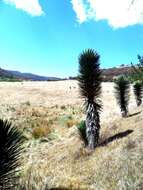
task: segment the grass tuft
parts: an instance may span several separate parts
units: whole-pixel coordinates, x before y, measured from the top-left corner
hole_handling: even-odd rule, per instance
[[[36,139],[44,137],[46,137],[51,133],[51,129],[47,126],[38,126],[40,127],[35,127],[32,132],[33,137]]]

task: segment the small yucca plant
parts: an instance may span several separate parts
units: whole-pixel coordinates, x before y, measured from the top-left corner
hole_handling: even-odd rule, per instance
[[[0,119],[0,189],[13,189],[14,187],[15,180],[16,174],[16,170],[20,165],[19,159],[23,149],[22,146],[24,139],[21,132],[15,127],[12,126],[8,121],[4,121]]]
[[[94,50],[90,49],[89,49],[82,52],[79,57],[79,73],[78,80],[81,97],[84,98],[85,102],[86,114],[86,122],[85,120],[86,128],[86,137],[88,146],[90,149],[94,149],[97,146],[99,138],[100,122],[99,116],[101,108],[100,93],[101,95],[101,74],[100,65],[99,61],[100,57]]]
[[[134,93],[136,100],[137,106],[140,106],[142,103],[142,98],[143,84],[141,81],[136,81],[135,83],[134,81],[133,88]]]
[[[115,93],[117,101],[118,105],[119,104],[122,116],[123,117],[127,117],[128,112],[128,108],[129,98],[130,84],[128,80],[123,76],[119,76],[114,82],[115,83],[114,87],[115,89]]]

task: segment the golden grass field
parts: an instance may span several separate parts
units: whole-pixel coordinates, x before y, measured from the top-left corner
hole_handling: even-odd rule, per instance
[[[2,118],[9,119],[15,125],[23,131],[25,138],[25,150],[22,156],[22,161],[23,165],[19,174],[20,177],[17,189],[28,190],[46,190],[54,188],[60,189],[95,190],[143,190],[143,135],[143,107],[136,108],[136,103],[131,89],[131,94],[129,108],[130,117],[122,119],[114,95],[113,83],[102,83],[102,94],[101,98],[103,103],[103,110],[101,114],[101,131],[100,146],[94,151],[90,151],[86,149],[81,139],[76,126],[85,118],[83,106],[83,102],[80,98],[77,81],[68,81],[50,82],[20,82],[10,83],[0,82],[0,113]]]

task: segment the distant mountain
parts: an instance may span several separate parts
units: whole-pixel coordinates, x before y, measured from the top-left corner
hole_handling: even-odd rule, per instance
[[[34,74],[28,73],[24,73],[17,71],[5,70],[1,68],[0,69],[0,80],[23,80],[38,81],[54,81],[61,80],[61,78],[54,77],[50,77],[42,76]]]
[[[42,76],[34,74],[28,73],[24,73],[17,71],[9,71],[13,76],[23,79],[27,80],[38,81],[54,81],[61,80],[61,78],[51,77]]]

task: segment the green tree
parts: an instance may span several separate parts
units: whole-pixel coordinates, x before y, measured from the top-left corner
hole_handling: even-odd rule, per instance
[[[119,76],[114,82],[115,95],[117,100],[118,105],[119,104],[122,116],[123,117],[127,117],[128,111],[129,94],[130,89],[130,85],[128,80],[123,76]]]
[[[135,65],[132,63],[131,64],[132,71],[130,75],[129,74],[129,79],[133,82],[139,80],[143,82],[143,56],[138,55],[137,57],[139,62],[139,63]]]
[[[86,125],[86,134],[87,144],[90,149],[94,149],[97,146],[99,138],[100,122],[100,117],[99,117],[102,105],[101,104],[100,98],[101,90],[101,79],[102,81],[101,74],[100,65],[99,61],[100,57],[95,51],[91,49],[87,49],[80,54],[79,59],[79,73],[78,80],[81,97],[85,99],[86,119],[85,123]]]
[[[23,148],[22,144],[23,144],[24,139],[21,132],[15,127],[11,125],[12,124],[7,121],[4,121],[0,119],[0,189],[4,189],[2,190],[9,189],[14,189],[15,184],[16,170],[20,165],[20,161],[19,161]]]
[[[133,89],[136,100],[137,106],[140,106],[142,103],[142,96],[143,86],[141,81],[135,81],[133,85]]]

